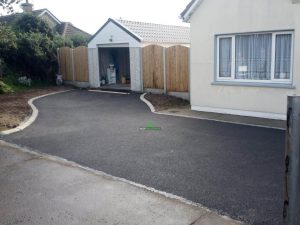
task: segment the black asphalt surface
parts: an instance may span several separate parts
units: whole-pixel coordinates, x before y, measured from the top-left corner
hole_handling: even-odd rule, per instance
[[[35,123],[23,131],[3,138],[9,141],[46,153],[59,156],[98,170],[186,198],[221,213],[246,222],[253,225],[277,225],[281,224],[284,172],[284,131],[218,122],[152,114],[147,105],[141,102],[137,94],[125,95],[94,93],[78,90],[40,99],[34,103],[39,110],[39,117]],[[161,127],[160,131],[139,130],[150,122],[156,127]]]

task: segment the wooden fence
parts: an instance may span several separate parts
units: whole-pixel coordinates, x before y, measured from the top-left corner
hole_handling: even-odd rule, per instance
[[[63,77],[64,81],[73,82],[89,82],[88,58],[88,51],[87,47],[81,46],[78,47],[74,49],[72,49],[68,47],[63,47],[58,50],[58,56],[60,72],[59,72]]]
[[[165,92],[189,92],[189,48],[179,45],[166,48],[156,45],[150,45],[143,48],[142,53],[143,77],[144,89],[164,89]]]
[[[189,92],[189,48],[179,45],[166,48],[156,45],[150,45],[142,48],[142,63],[143,83],[144,89],[156,89],[163,90],[165,93],[170,92]],[[63,77],[64,80],[74,84],[89,83],[88,58],[88,51],[87,47],[81,46],[74,49],[67,47],[60,48],[58,51],[58,56],[60,68],[60,73]]]
[[[143,72],[144,80],[143,78],[144,88],[164,89],[164,58],[163,56],[164,52],[164,48],[160,46],[156,45],[150,45],[145,47],[144,47],[142,52],[143,66]]]

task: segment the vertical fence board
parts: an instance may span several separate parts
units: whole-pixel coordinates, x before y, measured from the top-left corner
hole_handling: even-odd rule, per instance
[[[73,81],[73,73],[72,56],[72,49],[68,47],[63,47],[59,49],[59,59],[60,69],[61,75],[62,75],[64,80],[69,81]]]
[[[166,62],[167,84],[167,91],[172,92],[188,92],[189,90],[189,48],[182,46],[173,46],[166,49]]]
[[[89,81],[88,60],[88,51],[87,47],[81,46],[78,47],[74,49],[74,50],[68,47],[64,47],[60,48],[58,52],[59,56],[60,73],[65,81],[70,81],[87,82]]]
[[[74,61],[75,77],[75,81],[83,82],[87,82],[89,81],[88,61],[88,51],[87,47],[82,46],[78,46],[80,47],[75,48],[73,52],[74,56]]]
[[[144,88],[163,89],[164,87],[164,80],[163,53],[163,47],[156,45],[151,45],[144,47],[142,52],[143,64],[143,74]]]

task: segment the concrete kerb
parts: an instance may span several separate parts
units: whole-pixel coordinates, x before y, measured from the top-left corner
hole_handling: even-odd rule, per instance
[[[125,92],[119,92],[111,91],[97,90],[88,90],[89,92],[104,93],[115,94],[124,95],[128,95],[131,93]]]
[[[17,127],[9,130],[7,130],[0,132],[0,135],[7,135],[15,133],[23,130],[32,124],[37,119],[39,111],[38,110],[34,105],[33,102],[38,99],[49,96],[53,95],[68,92],[72,90],[67,90],[65,91],[54,92],[52,93],[43,95],[35,97],[29,100],[28,103],[32,110],[32,114],[24,121]]]
[[[162,112],[157,112],[151,102],[146,99],[145,96],[148,93],[144,93],[140,96],[140,100],[146,104],[150,108],[151,112],[159,115],[163,115],[170,116],[188,118],[192,119],[205,120],[217,122],[233,124],[247,126],[258,127],[270,129],[281,130],[286,130],[281,128],[268,126],[251,124],[247,123],[235,122],[222,120],[207,118],[202,118],[194,116],[182,115],[168,113]]]
[[[205,207],[198,203],[193,202],[182,197],[171,194],[166,192],[160,191],[150,187],[137,183],[118,177],[110,175],[104,172],[87,167],[81,165],[63,158],[56,156],[49,155],[45,153],[40,152],[36,150],[32,150],[26,147],[0,140],[0,145],[5,145],[5,146],[17,149],[22,152],[31,155],[35,158],[37,158],[52,161],[65,166],[70,167],[77,168],[95,175],[103,177],[109,180],[121,182],[131,185],[135,187],[143,189],[143,190],[151,192],[184,204],[199,208],[199,210],[203,210],[205,212],[202,216],[191,224],[196,224],[204,216],[208,216],[212,214],[226,221],[231,225],[233,221],[235,225],[237,224],[244,225],[244,223],[233,219],[228,216],[219,214],[218,212],[211,210]],[[226,225],[227,223],[223,224]]]

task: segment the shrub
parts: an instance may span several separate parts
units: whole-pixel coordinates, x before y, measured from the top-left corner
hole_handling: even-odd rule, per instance
[[[6,84],[2,81],[0,79],[0,94],[10,93],[14,91],[13,90],[10,86]]]
[[[75,47],[82,46],[86,46],[88,45],[89,37],[84,35],[78,34],[71,36],[70,38],[73,43],[74,48]]]
[[[29,14],[25,14],[18,17],[12,27],[0,25],[0,61],[2,59],[12,72],[21,76],[26,76],[42,82],[55,82],[55,75],[58,69],[57,58],[57,49],[64,46],[72,47],[72,42],[70,39],[66,39],[58,35],[41,19]]]

